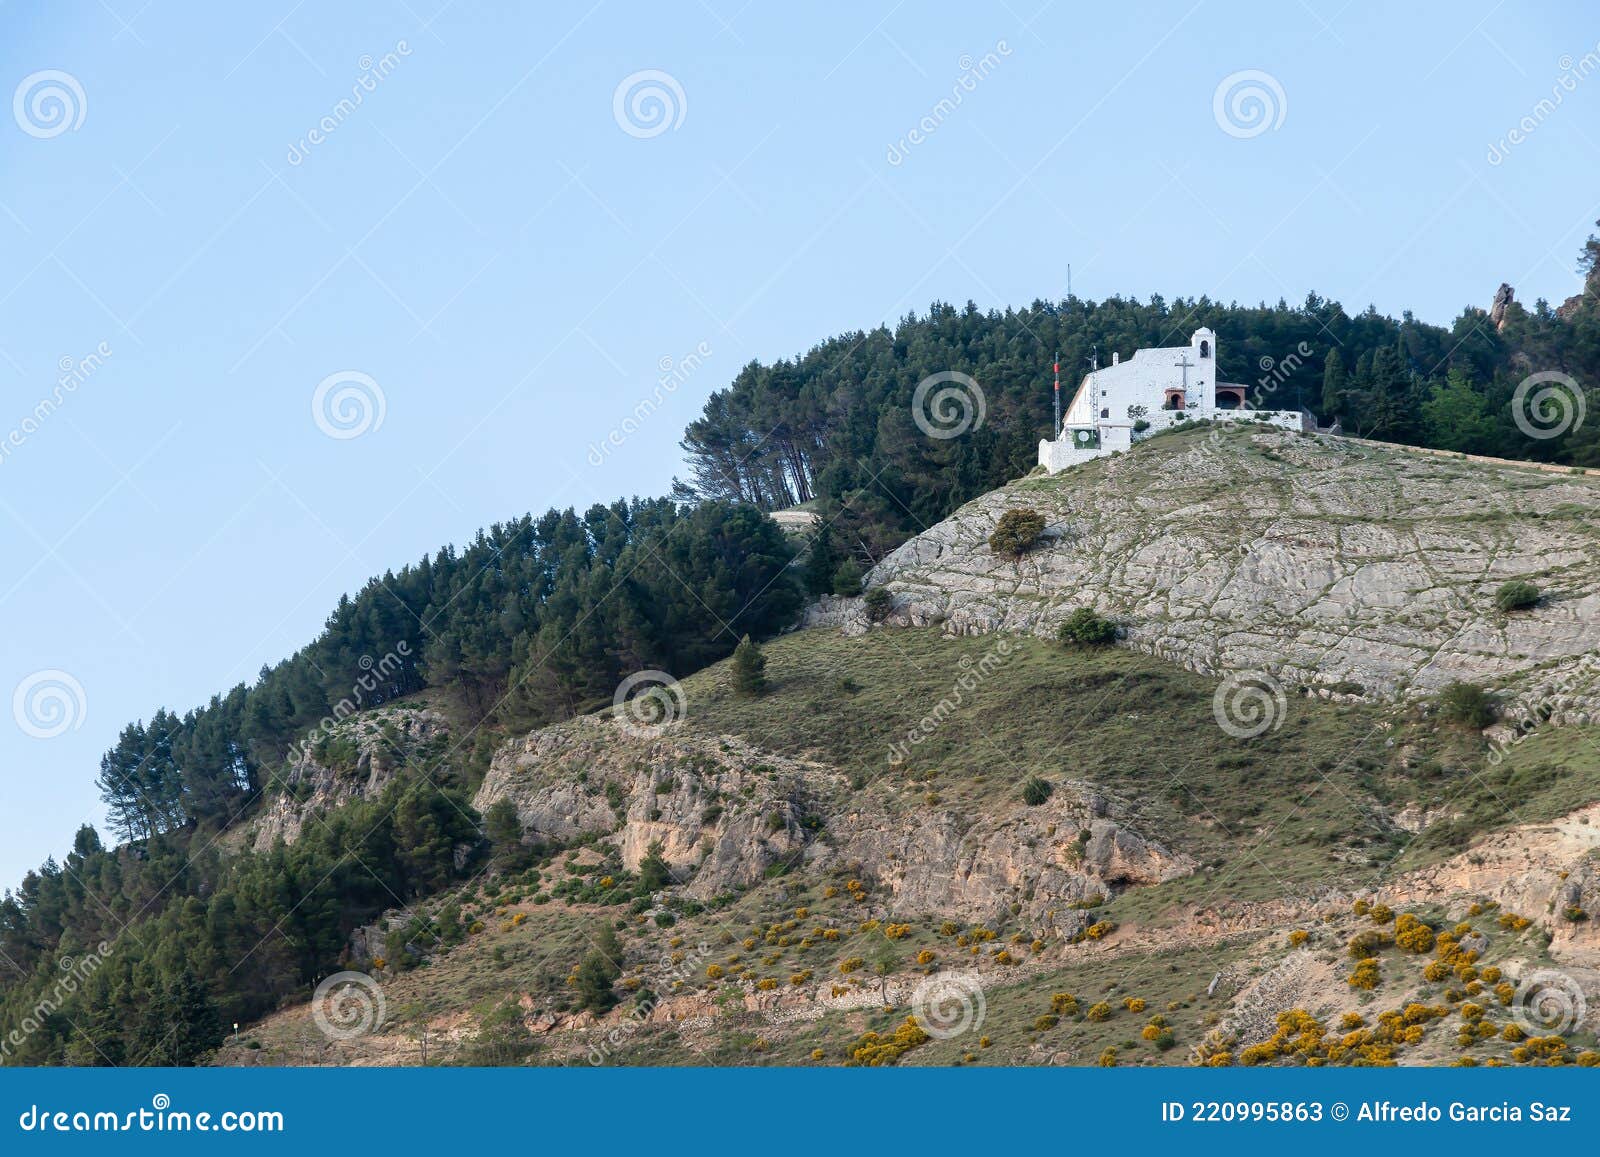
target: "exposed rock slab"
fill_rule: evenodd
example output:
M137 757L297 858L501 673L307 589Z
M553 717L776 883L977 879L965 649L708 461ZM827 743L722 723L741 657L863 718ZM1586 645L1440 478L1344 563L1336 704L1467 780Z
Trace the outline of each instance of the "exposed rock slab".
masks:
M1124 624L1126 643L1204 673L1263 671L1286 683L1328 687L1379 698L1431 693L1458 678L1482 683L1528 703L1545 700L1561 722L1592 722L1600 673L1600 478L1421 454L1333 437L1219 427L1150 439L1132 451L1047 477L1030 477L974 501L887 556L868 577L895 596L891 624L940 625L953 635L1004 631L1050 637L1075 608L1087 606ZM1043 542L1018 560L994 555L987 542L1001 514L1032 507L1048 519ZM867 630L859 600L828 600L812 611L808 624ZM1533 581L1545 596L1532 610L1503 614L1493 604L1497 588L1513 578Z

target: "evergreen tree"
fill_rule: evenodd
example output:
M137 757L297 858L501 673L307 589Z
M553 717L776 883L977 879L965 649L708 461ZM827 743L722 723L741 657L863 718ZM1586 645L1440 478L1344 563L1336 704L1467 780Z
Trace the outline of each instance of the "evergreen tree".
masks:
M812 596L831 593L835 574L841 561L839 553L834 544L833 534L829 525L823 524L815 531L810 542L805 565L805 587Z
M841 597L855 597L860 595L863 578L860 569L852 558L846 558L838 568L833 577L832 588L834 595Z
M580 1008L600 1014L615 1006L617 999L612 987L622 973L622 951L615 932L609 925L602 925L592 939L594 947L584 958L578 969L576 987Z
M737 694L748 697L756 697L765 693L767 684L765 676L766 658L752 638L746 634L735 649L731 664L733 686Z
M1452 369L1444 383L1436 383L1423 407L1423 424L1427 442L1430 446L1467 453L1488 453L1494 446L1497 424L1490 412L1487 399L1476 390L1463 371Z
M1348 386L1348 380L1343 360L1337 345L1329 348L1325 359L1321 397L1322 420L1325 425L1330 425L1343 414Z

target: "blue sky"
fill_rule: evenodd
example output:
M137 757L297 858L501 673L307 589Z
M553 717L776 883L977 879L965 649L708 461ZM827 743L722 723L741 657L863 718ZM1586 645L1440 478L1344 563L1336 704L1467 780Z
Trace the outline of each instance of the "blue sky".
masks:
M793 354L836 332L890 322L937 299L1002 307L1065 294L1068 262L1079 296L1202 294L1250 303L1319 294L1444 324L1509 280L1523 301L1577 292L1573 258L1600 211L1600 73L1560 86L1600 39L1580 5L1226 4L748 4L487 6L424 0L356 5L105 3L5 6L0 89L19 93L0 125L0 624L0 872L9 884L101 814L92 784L100 755L126 721L197 704L311 640L340 593L492 521L522 512L664 491L681 465L676 441L705 398L749 361ZM608 455L592 454L672 364L699 350L698 365L652 418ZM1219 85L1238 72L1268 100L1265 123L1215 107ZM316 416L312 400L328 378L355 408ZM641 84L666 98L661 106L627 99Z

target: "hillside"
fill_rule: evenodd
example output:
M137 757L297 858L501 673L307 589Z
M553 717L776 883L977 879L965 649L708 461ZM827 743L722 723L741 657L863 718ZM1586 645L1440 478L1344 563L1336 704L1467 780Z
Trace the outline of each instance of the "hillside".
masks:
M682 681L659 725L609 711L508 738L494 753L472 804L504 822L530 867L500 872L358 935L352 963L375 971L388 995L388 1019L349 1041L309 1035L304 1006L267 1019L223 1063L418 1063L426 1036L432 1062L840 1064L875 1058L934 1064L1249 1063L1311 1057L1327 1063L1522 1063L1599 1058L1579 1009L1600 985L1600 943L1589 916L1600 881L1600 732L1586 716L1593 625L1595 478L1264 430L1198 429L1151 439L1125 456L1015 483L964 508L888 556L868 580L894 595L886 621L873 624L861 600L823 600L805 628L767 645L767 694L736 695L725 662ZM1565 680L1554 709L1481 732L1442 719L1435 693L1451 679L1491 679L1509 705L1547 685L1555 671ZM1278 684L1263 727L1230 730L1216 675L1237 669ZM1001 512L1025 506L1046 513L1045 540L1018 560L996 558L986 542ZM1127 646L1074 648L1054 641L1055 626L1080 605L1120 619ZM581 978L605 932L615 969L598 1004ZM1542 602L1508 614L1493 607L1500 583L1536 580ZM346 798L323 792L281 831ZM388 731L422 736L438 715L426 712Z
M1451 331L1312 298L1302 308L1072 299L1001 313L939 306L887 328L833 338L793 362L748 366L686 432L691 481L677 496L520 516L367 582L300 651L183 714L164 708L124 727L98 769L115 843L90 826L0 900L0 1063L344 1062L431 1062L570 1063L626 1028L602 1059L749 1063L893 1060L1090 1063L1111 1046L1127 1060L1177 1062L1262 1044L1286 1007L1342 1017L1347 1000L1427 999L1448 1011L1489 990L1502 1028L1551 962L1591 988L1589 811L1600 789L1595 741L1597 508L1595 426L1529 433L1516 391L1536 365L1589 373L1596 311L1466 310ZM1054 477L1025 476L1046 417L1045 348L1071 366L1199 323L1226 338L1222 369L1282 405L1311 405L1351 429L1437 450L1239 428L1183 430ZM1339 944L1382 896L1411 905L1460 987L1382 939L1363 938L1389 979L1343 987ZM305 1000L339 969L357 969L389 1003L360 1034L329 1033ZM933 434L911 404L919 380L955 368L976 375L970 427ZM1494 937L1499 978L1486 991L1447 933L1496 903L1520 913ZM919 1032L950 983L957 1005L988 1001L993 1048ZM1130 989L1171 1023L1126 1026L1056 994ZM746 634L766 644L768 694L734 696L726 660ZM996 556L987 541L1003 512L1035 510L1045 535L1017 557ZM1055 631L1078 608L1116 621L1121 646L1067 647ZM606 707L641 680L670 687L623 710L666 712L666 729L622 725ZM1391 1057L1376 1052L1320 1051L1320 1059L1443 1060L1441 1041ZM1540 457L1543 467L1464 457L1461 450ZM232 1022L254 1025L249 1039L217 1048Z
M1256 672L1288 688L1380 699L1433 694L1454 680L1480 683L1527 707L1539 701L1565 721L1591 722L1600 648L1600 477L1577 468L1553 470L1420 453L1347 439L1218 426L1152 437L1130 454L1011 484L969 504L888 555L868 577L894 594L893 620L969 635L1000 631L1050 637L1077 606L1122 622L1127 644L1204 673ZM987 541L1003 511L1037 509L1047 521L1043 542L1018 559L995 555ZM1507 613L1495 604L1501 586L1523 580L1539 588L1537 605ZM861 611L833 605L813 612L812 621L865 621Z
M219 1055L221 1063L419 1064L428 1063L851 1063L868 1032L888 1040L909 1014L952 1034L917 1043L903 1063L1091 1064L1112 1047L1120 1063L1193 1063L1196 1048L1233 1055L1271 1038L1276 1013L1301 1007L1331 1032L1347 1012L1380 1026L1377 1012L1419 1002L1434 1010L1416 1040L1388 1046L1402 1063L1437 1063L1463 1054L1515 1064L1506 1028L1529 1016L1513 982L1553 968L1594 991L1600 936L1563 914L1593 901L1600 834L1600 750L1590 727L1541 731L1490 767L1481 738L1369 705L1295 700L1280 727L1247 741L1226 736L1212 719L1212 681L1127 649L1079 651L1035 639L948 637L932 629L880 627L859 635L807 629L768 646L769 694L753 700L732 693L725 663L683 682L681 717L645 735L606 715L541 729L502 745L473 801L486 814L501 800L513 807L529 866L492 872L439 902L401 911L357 938L353 966L374 970L385 996L385 1014L345 1040L316 1031L304 1004L269 1018ZM1494 982L1424 972L1442 953L1406 953L1367 908L1385 903L1446 933L1464 921L1490 936L1476 963ZM577 980L605 929L614 930L618 1007L596 1014ZM1372 990L1350 987L1347 941L1371 928L1380 976ZM1494 1037L1458 1044L1459 1009L1485 989ZM887 750L931 712L943 719L912 759L891 765ZM1048 799L1029 805L1021 789L1034 776L1052 785ZM648 879L653 847L670 875ZM1569 1057L1593 1038L1568 1030ZM971 690L954 691L975 670L986 673Z

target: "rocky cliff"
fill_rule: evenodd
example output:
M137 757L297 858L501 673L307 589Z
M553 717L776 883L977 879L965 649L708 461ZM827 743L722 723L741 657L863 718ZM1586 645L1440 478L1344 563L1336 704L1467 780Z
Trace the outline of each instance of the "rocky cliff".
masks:
M1125 643L1205 673L1261 671L1283 682L1379 699L1429 693L1454 680L1475 681L1569 721L1589 721L1600 676L1600 480L1577 471L1417 453L1343 438L1238 427L1202 427L1149 439L1131 452L1044 477L1030 477L982 497L891 553L868 577L893 595L892 623L942 626L949 633L1017 632L1049 637L1075 608L1088 607L1123 624ZM1018 559L993 554L987 540L1001 514L1032 507L1048 521L1042 543ZM1536 607L1507 614L1496 609L1495 592L1511 579L1532 581L1543 595ZM865 630L863 609L831 602L813 611L809 623Z
M696 738L670 726L654 737L635 736L608 719L586 717L533 733L500 749L473 804L482 812L501 799L511 800L526 831L538 839L571 841L585 834L602 835L619 846L625 867L633 870L655 842L687 894L704 900L759 884L775 866L814 873L843 868L871 881L894 915L933 914L982 921L1024 912L1039 924L1071 936L1086 923L1085 910L1131 886L1154 884L1188 874L1196 864L1134 830L1129 805L1088 784L1066 783L1041 807L1008 803L987 814L972 816L950 808L900 807L883 785L853 790L843 772L823 764L783 758L736 737Z

